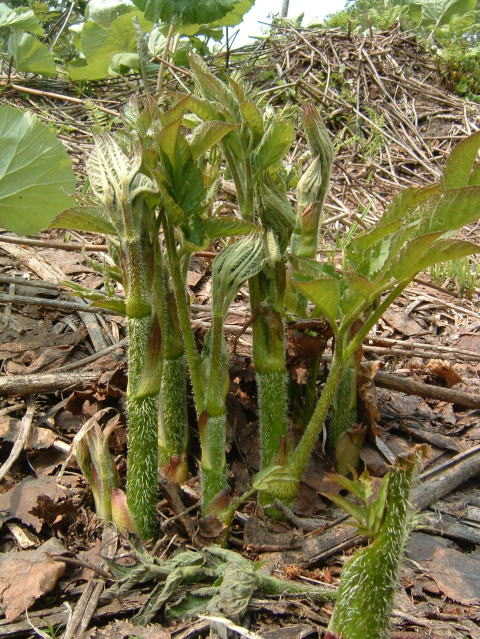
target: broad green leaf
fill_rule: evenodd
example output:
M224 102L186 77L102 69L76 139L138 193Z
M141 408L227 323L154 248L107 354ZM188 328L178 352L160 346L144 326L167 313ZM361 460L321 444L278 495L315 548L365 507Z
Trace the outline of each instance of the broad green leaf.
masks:
M255 143L260 140L264 132L264 128L262 115L259 109L254 102L248 101L244 101L240 106L241 115L253 133L253 139Z
M358 294L365 299L369 299L371 295L375 292L376 288L376 284L363 275L354 271L343 271L343 277L348 287L353 291Z
M196 160L199 158L208 150L213 146L221 141L223 137L235 129L237 125L218 121L209 121L201 124L195 129L189 141L193 159Z
M259 173L265 170L283 158L292 145L295 133L293 123L288 121L276 120L271 123L265 132L254 154L254 163L256 171Z
M319 262L312 258L304 258L290 253L286 255L294 270L299 272L303 276L314 278L329 276L335 276L334 269L327 264Z
M170 24L201 24L210 23L221 19L234 10L240 0L135 0L136 6L144 12L147 19L153 22L164 22Z
M416 272L423 271L436 264L472 255L480 252L480 245L467 241L452 239L441 239L435 243L419 262L415 270Z
M36 120L32 114L9 106L0 106L0 225L19 234L32 235L45 228L59 213L75 204L74 200L66 194L73 192L75 185L75 179L67 153L50 129Z
M399 220L383 224L381 223L368 230L354 236L350 243L347 246L346 253L349 260L356 262L360 259L364 258L367 251L385 237L394 233L400 229L402 225L402 220Z
M478 165L474 166L471 172L469 180L469 186L480 186L480 164L476 164Z
M90 206L77 206L66 210L61 213L49 224L49 228L58 228L104 234L115 234L116 230L103 215L100 207Z
M463 16L475 9L477 4L476 0L423 0L420 4L422 8L422 15L421 24L435 28L447 24L456 16Z
M393 222L399 221L405 223L406 219L414 212L419 205L440 191L439 186L435 185L419 188L409 188L401 191L394 199L385 211L379 222L379 226L384 226Z
M463 187L470 184L470 177L477 157L480 146L480 132L468 137L457 144L451 152L447 160L443 171L442 186L445 189L451 189Z
M419 272L421 261L428 252L430 248L439 238L443 234L440 232L420 236L411 241L400 253L392 267L392 275L398 280L410 279L415 273Z
M0 29L5 28L14 28L19 31L24 31L38 35L44 35L44 32L37 17L36 17L33 10L25 7L11 8L7 5L3 3L0 3Z
M204 61L198 55L191 53L189 57L190 66L193 72L195 81L204 97L208 100L212 100L216 102L216 106L230 121L234 120L235 111L239 111L239 105L235 96L229 87L223 82L211 73Z
M241 23L245 14L251 9L255 1L256 0L237 0L234 4L232 9L222 17L216 20L211 23L212 26L235 26Z
M480 215L480 186L471 186L458 189L452 189L446 192L440 197L432 197L430 201L425 202L422 211L422 216L424 219L420 228L421 232L425 233L441 231L445 232L456 230L479 219Z
M113 55L121 53L137 53L137 37L132 18L137 18L143 31L150 32L154 25L144 19L142 12L134 11L122 15L115 19L109 28L92 21L86 22L82 31L81 40L81 50L87 61L86 66L78 67L69 67L70 77L74 80L84 79L89 80L99 79L108 77L108 71Z
M210 21L207 29L205 23L190 24L182 23L182 25L177 27L175 31L184 35L192 35L199 34L213 37L220 41L223 35L221 27L228 26L234 26L241 23L245 14L250 10L253 5L255 0L237 0L232 10L227 13L221 18L212 22ZM220 37L215 37L214 30L220 30Z
M184 97L185 105L182 99L172 110L178 107L184 109L182 111L189 110L201 119L204 120L215 120L219 118L220 113L209 100L206 100L192 95Z
M301 282L294 279L292 281L302 294L315 304L315 305L328 320L333 330L336 330L336 320L337 320L341 294L339 280L331 277L322 277L324 278L314 280L307 282Z
M164 186L160 181L157 181L157 186L164 206L168 217L171 224L178 224L182 222L185 217L185 213L183 210L175 201L170 195Z
M234 236L243 235L253 232L260 232L261 228L253 223L238 218L227 216L221 217L211 217L204 220L204 224L207 235L212 239Z
M15 69L18 71L42 74L43 75L56 75L57 71L53 57L47 46L43 44L34 36L28 33L12 32L9 37L7 46L9 55L13 57Z
M134 4L129 0L89 0L85 13L85 17L87 21L93 21L103 26L108 28L116 18L125 13L130 13L135 10Z

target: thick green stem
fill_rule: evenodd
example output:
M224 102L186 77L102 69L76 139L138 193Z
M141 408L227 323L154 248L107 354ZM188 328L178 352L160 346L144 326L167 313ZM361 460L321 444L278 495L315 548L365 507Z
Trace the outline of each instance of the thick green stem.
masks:
M170 480L179 483L186 481L188 477L187 449L188 441L188 427L186 397L186 369L184 353L182 352L179 356L166 358L163 363L161 382L159 420L159 443L160 465L163 471Z
M416 453L412 459L400 461L401 466L390 474L386 502L386 514L377 538L370 546L355 553L343 569L337 600L330 623L329 628L346 639L387 639L389 635L389 627L394 595L398 582L399 565L410 530L409 496L419 455Z
M328 430L328 438L330 447L334 450L337 470L340 474L346 475L350 469L357 467L359 456L359 448L351 438L351 433L357 421L357 378L355 362L351 359L347 364L334 397L331 417Z
M202 448L201 468L202 474L202 515L212 514L222 519L228 507L228 502L223 503L222 498L227 487L227 469L225 451L226 414L208 416L205 425L199 425Z
M185 348L185 352L190 374L194 396L194 400L197 413L198 416L203 409L204 401L204 385L202 379L200 363L199 357L196 349L195 340L190 321L186 295L185 283L181 275L179 259L175 245L175 241L171 227L165 218L163 224L168 257L179 322Z
M156 392L142 394L138 393L147 354L147 346L152 323L151 315L140 317L127 318L128 338L128 360L129 372L127 394L128 434L127 500L142 537L147 538L154 535L156 526L157 472L158 464L158 384Z
M225 450L226 424L226 408L225 403L229 385L228 365L223 333L223 314L214 314L210 338L208 357L208 379L204 417L205 423L200 424L200 434L202 450L201 466L202 470L202 509L204 514L214 514L221 519L228 504L219 503L215 498L224 493L227 487L227 472Z
M263 272L249 280L251 311L253 322L253 359L257 375L257 382L262 464L262 468L275 463L283 463L285 457L288 431L287 412L288 400L283 317L279 306L283 301L281 294L276 294L284 287L278 286L273 272L268 278Z
M161 263L162 270L161 283L164 292L160 301L162 305L161 314L162 349L163 364L161 378L161 387L159 401L159 444L160 466L165 475L173 482L180 483L188 480L188 468L187 451L189 431L187 409L187 373L183 340L177 318L178 314L174 293L170 288L169 278L165 266Z

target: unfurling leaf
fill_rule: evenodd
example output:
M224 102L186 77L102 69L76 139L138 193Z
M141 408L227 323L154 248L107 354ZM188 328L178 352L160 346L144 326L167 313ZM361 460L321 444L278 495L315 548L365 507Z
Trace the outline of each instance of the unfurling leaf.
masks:
M265 255L262 235L252 234L223 249L213 262L213 295L214 313L226 314L229 306L242 284L248 279L259 273L262 268Z

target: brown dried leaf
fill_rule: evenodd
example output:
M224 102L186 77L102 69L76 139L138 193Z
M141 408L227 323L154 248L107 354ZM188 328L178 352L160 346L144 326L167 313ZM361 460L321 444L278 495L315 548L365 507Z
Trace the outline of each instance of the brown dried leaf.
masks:
M400 333L407 336L417 336L425 333L425 331L418 322L413 319L402 310L394 310L392 309L385 312L382 317L383 321L384 321L393 328Z
M15 620L40 597L53 589L65 570L65 564L48 559L47 552L57 552L64 549L57 540L50 540L37 550L18 553L8 553L8 559L0 564L0 599L5 611L6 620L10 622Z
M444 594L451 599L462 604L471 605L480 603L480 557L473 555L468 555L453 548L440 548L435 553L431 562L430 575Z
M26 443L26 448L33 450L48 448L56 441L57 437L54 432L46 428L39 427L33 429ZM17 438L21 422L22 420L5 415L0 417L0 439L7 441L14 442Z
M45 495L54 501L66 496L66 491L57 482L55 477L43 477L36 479L26 478L20 482L13 488L0 496L0 511L6 511L12 516L19 519L24 523L33 527L39 533L44 522L36 515L31 512L37 505L39 497Z
M360 366L357 371L357 390L358 416L359 420L362 424L374 429L380 417L380 412L377 405L376 388L374 382L374 378L381 364L378 360L373 362L367 362Z
M428 367L431 374L443 381L446 385L449 388L463 381L454 368L449 362L441 360L431 360Z

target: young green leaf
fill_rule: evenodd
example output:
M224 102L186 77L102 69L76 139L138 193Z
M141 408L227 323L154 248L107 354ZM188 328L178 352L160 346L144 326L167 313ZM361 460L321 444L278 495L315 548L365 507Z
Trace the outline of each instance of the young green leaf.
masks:
M283 120L275 120L269 125L254 154L254 165L257 173L260 173L268 168L283 158L293 143L294 135L294 128L293 123Z
M229 133L238 126L237 125L219 121L209 121L201 124L195 129L189 141L193 159L196 160L201 157L204 153L216 144L217 144Z
M244 101L240 106L241 115L244 120L253 133L253 138L255 143L259 141L263 135L264 129L262 114L254 102L250 101Z
M328 320L333 330L336 331L336 323L341 294L340 289L340 284L339 280L332 277L326 277L306 282L292 280L296 288L306 297L313 302L320 311Z
M261 228L256 224L237 218L229 216L224 216L222 217L211 217L204 220L204 226L207 234L211 239L242 235L250 233L260 232Z
M105 218L101 209L95 206L77 206L68 209L56 216L53 221L49 224L48 228L60 228L68 230L73 230L104 234L115 234L116 230L112 224Z

